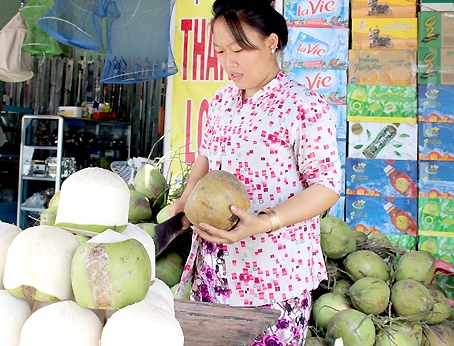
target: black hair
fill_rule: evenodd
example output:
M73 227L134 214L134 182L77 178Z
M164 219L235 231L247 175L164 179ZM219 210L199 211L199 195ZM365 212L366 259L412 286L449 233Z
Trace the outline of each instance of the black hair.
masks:
M229 29L237 44L242 48L246 50L254 50L258 48L248 39L243 29L242 23L246 24L265 38L274 33L278 36L278 44L276 48L281 50L287 45L288 39L288 28L284 17L272 6L268 0L215 0L212 6L212 11L214 16L211 21L211 27L218 18L224 19Z

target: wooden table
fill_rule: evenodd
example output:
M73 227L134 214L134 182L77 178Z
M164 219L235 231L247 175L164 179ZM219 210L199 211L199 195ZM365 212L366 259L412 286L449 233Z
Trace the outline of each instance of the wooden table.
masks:
M280 311L274 309L233 307L221 304L204 303L184 300L175 300L175 312L177 320L180 322L185 338L184 346L201 346L205 345L214 346L249 345L252 340L259 334L276 323L280 316Z

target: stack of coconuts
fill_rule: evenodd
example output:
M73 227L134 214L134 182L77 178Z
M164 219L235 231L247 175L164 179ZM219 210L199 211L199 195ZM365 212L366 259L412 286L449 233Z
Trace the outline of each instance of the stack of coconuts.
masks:
M0 222L0 346L61 346L82 345L86 346L163 345L184 345L184 338L181 326L175 316L174 297L169 285L161 279L158 272L154 240L145 230L130 221L138 222L151 217L143 201L145 197L151 205L159 199L167 188L166 181L160 172L151 165L145 165L137 180L144 179L144 184L131 190L121 177L108 170L100 168L86 168L75 173L65 180L59 194L51 201L49 209L55 208L55 219L51 222L43 217L41 225L22 230L10 224ZM142 211L131 211L131 204L136 205L136 200ZM140 193L147 197L136 196Z
M321 246L326 259L328 279L316 293L313 301L311 324L305 346L326 345L333 346L337 338L342 338L344 345L353 346L443 346L454 345L454 310L451 306L445 291L432 282L436 260L431 253L423 251L409 251L393 247L390 240L384 235L375 233L369 234L354 231L346 222L334 216L328 216L321 219Z

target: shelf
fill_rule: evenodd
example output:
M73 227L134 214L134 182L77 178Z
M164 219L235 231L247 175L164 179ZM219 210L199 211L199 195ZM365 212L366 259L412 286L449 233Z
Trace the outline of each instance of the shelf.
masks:
M24 148L27 148L39 150L58 150L58 147L56 146L47 146L31 145L24 145Z
M39 213L43 212L46 209L44 208L36 208L21 206L20 209L22 211L34 212Z
M21 177L25 180L43 181L50 181L54 182L56 179L55 177L45 176L36 176L24 175Z
M15 159L13 158L18 158L21 156L18 154L4 154L0 153L0 158L8 158Z

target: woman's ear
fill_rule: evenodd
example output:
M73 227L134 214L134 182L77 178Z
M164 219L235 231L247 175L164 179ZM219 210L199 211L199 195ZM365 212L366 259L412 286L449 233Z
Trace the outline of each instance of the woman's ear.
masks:
M278 48L279 40L278 36L274 33L271 33L266 39L266 44L270 50L275 50Z

